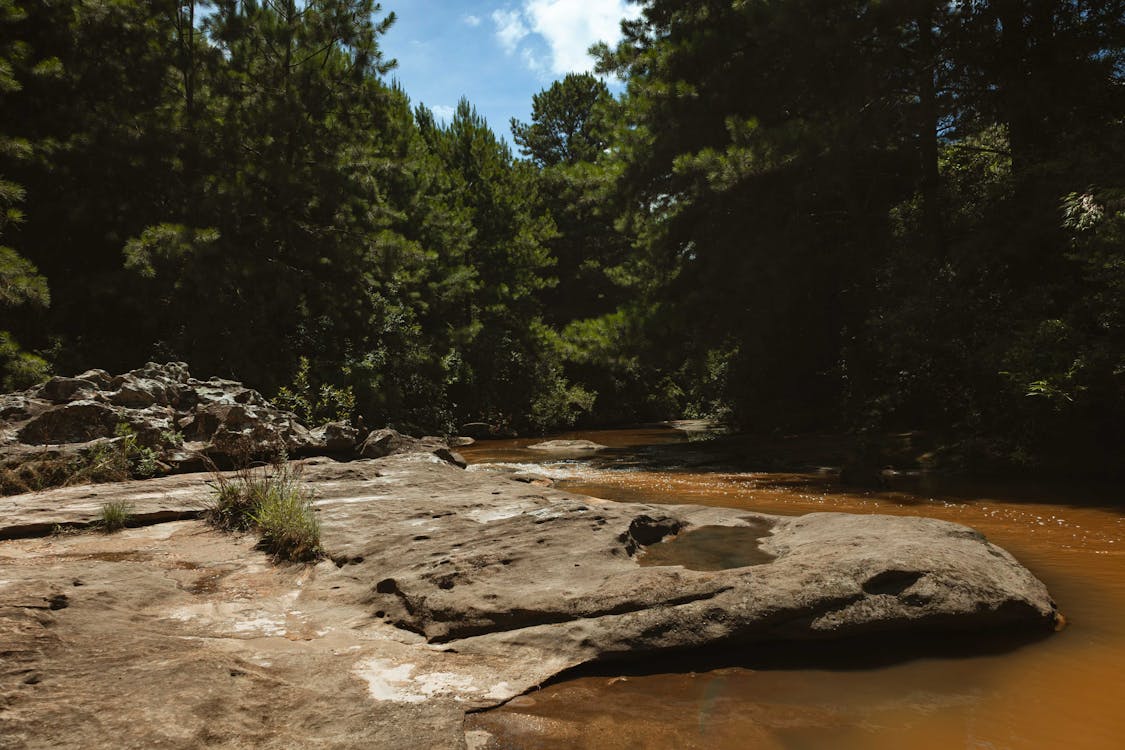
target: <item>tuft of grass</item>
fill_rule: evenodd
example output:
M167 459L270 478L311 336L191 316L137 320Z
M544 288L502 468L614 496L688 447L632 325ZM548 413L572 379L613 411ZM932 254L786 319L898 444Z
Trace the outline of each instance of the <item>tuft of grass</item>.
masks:
M257 506L253 519L262 536L263 546L280 558L291 560L311 560L320 556L320 525L312 506L313 494L293 482L281 481L272 486L261 498Z
M313 508L314 494L300 480L299 472L283 458L270 467L239 469L232 478L216 472L212 498L208 504L207 517L212 524L227 530L243 530L256 529L261 536L261 546L279 559L294 561L314 560L322 555L320 543L320 525Z
M214 481L211 498L207 504L206 517L213 525L226 530L247 530L253 526L253 517L265 478L258 478L254 470L245 468L238 470L232 479L213 468Z
M101 506L100 517L96 523L104 533L109 533L124 529L133 518L133 505L125 501L111 501L105 503Z

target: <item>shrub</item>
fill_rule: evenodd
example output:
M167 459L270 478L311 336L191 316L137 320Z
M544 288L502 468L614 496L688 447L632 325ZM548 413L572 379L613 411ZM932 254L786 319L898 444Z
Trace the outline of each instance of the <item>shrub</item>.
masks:
M120 530L126 527L132 519L133 506L125 501L111 501L101 505L100 516L96 524L103 532L108 533Z
M173 448L179 448L183 446L184 440L183 434L175 430L169 429L161 432L161 441L165 446Z
M309 359L302 356L292 383L280 388L272 400L281 408L295 413L301 422L310 426L323 424L332 421L349 421L356 407L356 398L351 385L339 387L327 382L321 382L318 387L314 382ZM346 376L350 373L345 369L341 374Z
M124 481L131 478L130 463L122 443L98 443L83 455L72 460L70 464L70 474L63 484L100 483Z
M140 478L150 477L157 473L159 469L155 452L152 448L140 445L135 429L123 422L116 425L115 434L122 439L119 448L121 459L124 463L130 476Z
M216 471L212 497L208 505L206 513L208 519L213 525L226 530L246 530L252 526L252 519L255 507L255 497L257 493L253 489L255 480L248 469L238 470L234 478L229 478Z
M312 494L294 482L283 480L273 484L258 503L253 519L261 534L263 546L280 558L292 560L312 560L320 555L320 526L312 506Z
M206 515L212 524L227 530L241 530L256 529L261 536L261 546L280 559L303 561L315 559L321 555L319 523L312 505L313 493L301 483L299 473L283 457L272 466L240 469L231 477L216 472L214 490Z

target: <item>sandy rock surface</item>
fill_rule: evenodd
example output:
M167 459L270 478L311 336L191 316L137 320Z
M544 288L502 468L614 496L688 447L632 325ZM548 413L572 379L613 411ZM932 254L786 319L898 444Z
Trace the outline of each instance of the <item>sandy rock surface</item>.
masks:
M456 467L425 453L343 463L322 457L306 461L304 479L314 487L328 559L316 565L277 565L255 549L255 538L215 532L198 519L162 522L108 536L93 532L13 539L55 526L87 522L106 496L133 502L139 512L191 514L207 496L207 475L190 475L0 498L0 604L0 748L241 747L466 747L464 711L501 704L570 667L599 658L715 644L734 645L781 638L825 638L916 628L1050 628L1058 616L1044 586L1005 552L965 527L928 519L830 514L785 518L718 508L624 504L573 495ZM741 527L769 561L747 567L710 571L638 564L649 547L684 542L693 530L711 526Z

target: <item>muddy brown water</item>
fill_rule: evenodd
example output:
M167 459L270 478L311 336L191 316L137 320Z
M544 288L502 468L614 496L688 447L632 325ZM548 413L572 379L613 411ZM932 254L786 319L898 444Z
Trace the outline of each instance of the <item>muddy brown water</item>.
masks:
M602 665L518 698L498 709L470 716L466 726L491 748L686 748L799 750L818 748L878 750L893 748L1019 750L1073 748L1117 750L1125 746L1125 493L1108 488L961 485L954 488L864 491L840 488L826 471L761 472L686 468L697 458L676 465L674 450L655 462L644 459L653 446L686 442L685 433L664 428L573 433L559 437L589 439L612 448L588 459L558 459L525 448L535 440L484 441L463 450L472 464L512 464L556 478L559 488L613 500L658 503L696 503L788 515L827 511L929 516L972 526L1011 552L1046 584L1068 621L1068 628L1043 640L1019 644L975 648L971 638L944 649L920 633L918 650L882 652L879 642L842 646L848 653L809 655L785 646L763 646L730 656L729 664L712 654L693 665L692 657L634 665Z

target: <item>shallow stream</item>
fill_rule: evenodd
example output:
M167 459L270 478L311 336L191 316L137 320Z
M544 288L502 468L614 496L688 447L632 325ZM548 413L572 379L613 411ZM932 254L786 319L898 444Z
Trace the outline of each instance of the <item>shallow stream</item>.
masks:
M1001 485L930 486L917 478L903 478L906 488L864 491L839 487L832 472L774 457L717 460L679 429L655 428L567 434L559 437L593 440L611 449L586 456L547 454L526 448L537 440L483 441L462 451L477 471L496 464L512 464L556 479L558 488L619 501L706 504L788 515L827 511L929 516L972 526L1009 551L1045 582L1068 621L1065 631L1025 644L926 643L905 651L889 642L832 650L767 646L702 661L689 658L629 665L601 665L518 698L499 709L470 716L466 725L495 748L700 748L732 750L830 748L849 750L980 748L1022 750L1069 748L1117 750L1125 743L1125 493L1083 486ZM722 546L721 533L700 531L686 552L698 564L728 565L724 552L705 550L709 537ZM770 471L747 471L758 462Z

